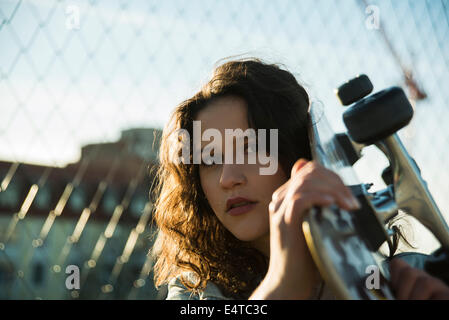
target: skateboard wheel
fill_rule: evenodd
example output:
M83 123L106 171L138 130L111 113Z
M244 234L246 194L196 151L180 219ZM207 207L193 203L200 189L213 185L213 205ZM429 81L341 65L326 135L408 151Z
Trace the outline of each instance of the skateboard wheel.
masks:
M365 97L370 94L373 90L373 86L370 80L366 75L362 74L353 79L348 81L342 85L337 89L336 88L336 93L342 105L347 106Z
M403 90L398 87L394 87L380 91L375 94L361 100L348 109L343 114L343 120L353 141L367 145L388 137L407 125L413 117L413 109Z

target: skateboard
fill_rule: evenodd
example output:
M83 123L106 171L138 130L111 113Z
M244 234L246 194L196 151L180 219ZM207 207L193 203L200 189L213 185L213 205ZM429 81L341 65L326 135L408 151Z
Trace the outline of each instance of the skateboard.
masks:
M388 273L384 273L382 261L387 258L378 251L385 242L392 248L393 232L385 226L397 215L399 210L414 217L430 230L439 241L444 250L449 249L449 228L431 195L416 163L408 153L396 132L406 126L413 117L413 109L402 89L398 87L392 87L373 94L373 86L367 75L361 75L345 83L336 90L337 95L343 105L347 107L343 115L343 120L348 132L334 134L325 116L322 104L316 100L311 102L309 112L309 135L313 159L322 165L338 174L361 203L361 209L349 212L341 209L336 206L312 208L305 217L302 226L306 241L312 256L324 280L338 299L363 300L395 299L388 282ZM361 149L373 144L384 153L389 161L389 165L381 175L387 187L381 191L369 192L371 184L360 182L352 167L361 156Z

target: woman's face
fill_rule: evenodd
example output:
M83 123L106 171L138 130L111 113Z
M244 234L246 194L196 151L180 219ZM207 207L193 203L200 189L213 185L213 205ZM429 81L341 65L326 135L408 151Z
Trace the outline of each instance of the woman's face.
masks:
M235 237L243 241L256 241L265 238L269 235L269 214L268 207L274 191L288 180L280 165L275 175L263 175L259 174L259 168L268 166L259 164L258 160L253 164L249 164L246 155L244 164L235 164L236 142L234 138L233 149L234 160L229 164L215 164L209 165L201 164L199 170L201 186L210 205L219 220ZM201 149L213 142L220 146L219 151L224 159L228 148L225 147L225 129L240 129L244 131L248 129L246 101L236 96L227 96L215 100L197 114L196 120L201 122L201 132L210 129L217 129L221 132L222 141L202 141ZM227 211L228 200L238 197L245 198L256 203Z

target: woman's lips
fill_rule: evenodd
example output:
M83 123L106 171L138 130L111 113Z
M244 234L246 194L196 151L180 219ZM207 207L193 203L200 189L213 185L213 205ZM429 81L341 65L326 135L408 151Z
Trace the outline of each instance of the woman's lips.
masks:
M258 204L256 203L248 203L248 204L241 206L233 208L227 211L228 214L232 216L236 216L241 215L250 211Z

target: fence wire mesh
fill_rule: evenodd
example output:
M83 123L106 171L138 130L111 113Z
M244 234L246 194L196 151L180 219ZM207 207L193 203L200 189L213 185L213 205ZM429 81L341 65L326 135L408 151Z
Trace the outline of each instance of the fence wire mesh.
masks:
M449 6L448 0L358 0L146 1L102 1L0 0L0 238L0 299L158 299L164 297L164 291L154 289L151 272L152 262L147 253L150 247L152 200L147 193L154 178L148 170L157 166L157 137L175 105L193 94L205 80L219 59L236 55L256 56L271 62L282 63L304 84L312 96L324 102L326 113L335 131L343 131L341 111L332 89L361 72L369 75L377 90L396 85L405 88L415 108L414 121L400 134L409 151L417 161L440 208L448 218L449 206L449 172L447 168L449 131L446 126L449 113ZM380 172L388 163L374 148L367 148L363 161L355 166L363 181L381 184ZM416 225L419 235L416 242L421 251L429 252L437 246L434 238ZM70 282L71 270L69 266L79 266L81 279L79 289Z

